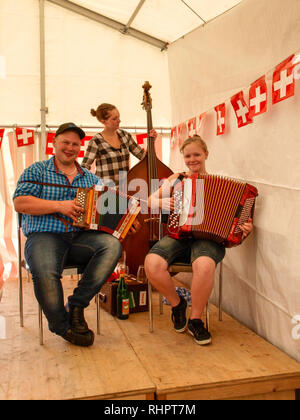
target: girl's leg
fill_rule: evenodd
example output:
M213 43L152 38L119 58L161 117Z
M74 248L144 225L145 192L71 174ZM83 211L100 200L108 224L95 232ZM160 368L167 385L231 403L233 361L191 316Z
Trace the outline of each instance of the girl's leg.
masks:
M168 271L168 264L166 260L162 257L156 254L148 254L145 260L145 269L147 277L151 284L164 296L165 296L170 303L172 307L176 306L180 303L180 299L176 292L173 281Z
M209 257L205 256L201 256L193 262L193 274L191 291L192 301L192 306L191 310L190 319L199 319L201 318L207 303L210 297L214 284L214 278L216 265L214 260Z

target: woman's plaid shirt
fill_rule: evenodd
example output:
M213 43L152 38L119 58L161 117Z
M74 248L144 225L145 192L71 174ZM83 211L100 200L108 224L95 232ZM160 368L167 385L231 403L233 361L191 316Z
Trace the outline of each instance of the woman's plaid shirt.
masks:
M55 158L53 157L47 161L36 162L24 171L19 180L13 196L13 199L19 196L32 196L46 200L63 201L76 199L77 188L85 188L89 188L97 184L102 184L99 178L87 170L80 167L76 161L78 172L71 185L66 177L58 169L55 163ZM35 216L22 214L22 229L25 236L27 236L31 233L36 232L43 232L62 233L66 231L65 225L59 220L52 215L45 215ZM76 187L76 188L67 188L61 187L40 185L31 183L30 181ZM72 219L58 213L58 215L72 223ZM79 231L80 229L70 226L70 231Z
M118 135L121 142L121 148L117 149L111 146L104 138L101 133L96 134L90 141L89 143L83 160L81 166L87 169L91 168L92 163L96 160L96 169L95 174L100 177L103 182L113 181L116 187L119 185L120 172L124 171L128 172L129 168L129 160L130 152L140 160L143 156L143 150L135 141L131 134L122 129L118 130Z

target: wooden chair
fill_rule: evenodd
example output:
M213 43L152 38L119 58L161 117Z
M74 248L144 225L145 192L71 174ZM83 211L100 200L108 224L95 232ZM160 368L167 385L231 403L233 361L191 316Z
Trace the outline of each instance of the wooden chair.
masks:
M22 268L26 268L28 275L28 279L30 275L30 270L28 265L25 259L22 259L22 253L21 232L22 214L17 212L17 229L18 251L18 272L19 294L19 306L20 326L24 328L24 322L23 299L23 289ZM62 276L67 275L67 271L77 272L76 273L78 281L85 268L77 265L66 265L62 274ZM38 303L39 336L40 345L43 345L43 323L42 308ZM97 334L100 335L100 316L99 297L98 293L95 297L95 301L97 309Z
M169 266L168 270L171 276L174 276L179 273L192 273L192 264L183 262L176 262ZM222 293L223 271L223 266L221 261L219 272L219 300L218 304L219 308L219 321L222 321ZM153 332L153 318L152 295L152 287L150 282L148 280L148 285L149 307L149 328L150 332ZM206 327L209 331L209 301L206 306ZM163 307L162 296L160 293L159 298L160 314L164 313L163 312Z

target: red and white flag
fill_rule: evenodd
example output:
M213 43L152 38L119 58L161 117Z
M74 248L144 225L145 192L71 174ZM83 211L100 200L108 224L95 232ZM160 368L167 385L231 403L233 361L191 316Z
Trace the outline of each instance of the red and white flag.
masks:
M273 74L272 99L272 103L275 104L292 96L294 96L295 90L294 68L294 64L293 62L294 58L294 54L293 54L277 66Z
M267 87L266 83L265 76L263 76L256 81L251 84L249 91L249 112L250 110L249 116L252 118L256 116L266 112L267 110Z
M17 146L19 147L28 146L34 144L34 132L35 131L22 128L16 128L16 134Z
M183 143L188 137L188 131L186 122L184 122L178 125L178 141L179 147L181 147Z
M243 92L242 91L237 94L231 97L231 103L235 112L239 128L247 125L253 122L253 121L249 114L249 110L244 98Z
M188 136L189 138L194 136L196 133L196 117L193 118L188 121Z
M3 128L4 129L0 129L0 148L1 150L2 140L3 142L4 133L5 129Z
M217 114L217 135L221 135L225 133L226 123L225 124L226 111L226 107L225 103L223 103L215 107L215 110Z
M177 127L173 127L171 130L170 143L170 148L173 149L175 148L178 143Z
M51 133L49 132L47 133L46 148L46 155L54 155L54 151L53 140L55 136L55 133Z
M89 142L93 137L94 136L85 136L81 141L81 149L79 153L78 158L83 158Z
M200 136L201 134L202 127L204 126L205 118L206 116L206 112L203 113L199 116L197 125L196 134Z
M140 145L145 151L147 148L147 142L148 134L146 133L142 133L144 134L137 134L136 137L137 144Z

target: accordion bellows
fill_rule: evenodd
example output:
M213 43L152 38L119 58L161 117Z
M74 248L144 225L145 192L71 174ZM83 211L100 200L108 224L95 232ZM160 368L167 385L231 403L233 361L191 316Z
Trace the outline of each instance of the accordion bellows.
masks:
M253 218L255 205L255 200L258 194L257 188L249 184L216 175L202 175L196 174L177 183L174 188L174 200L175 210L169 216L168 221L167 232L169 236L176 239L180 239L193 237L194 238L211 240L229 247L241 244L243 231L239 228L242 224L248 221L249 217Z
M126 236L129 230L141 209L139 203L139 201L112 188L96 186L92 188L78 188L76 199L85 210L83 214L78 218L77 222L74 222L74 226L90 230L96 230L105 232L110 234L122 241Z

